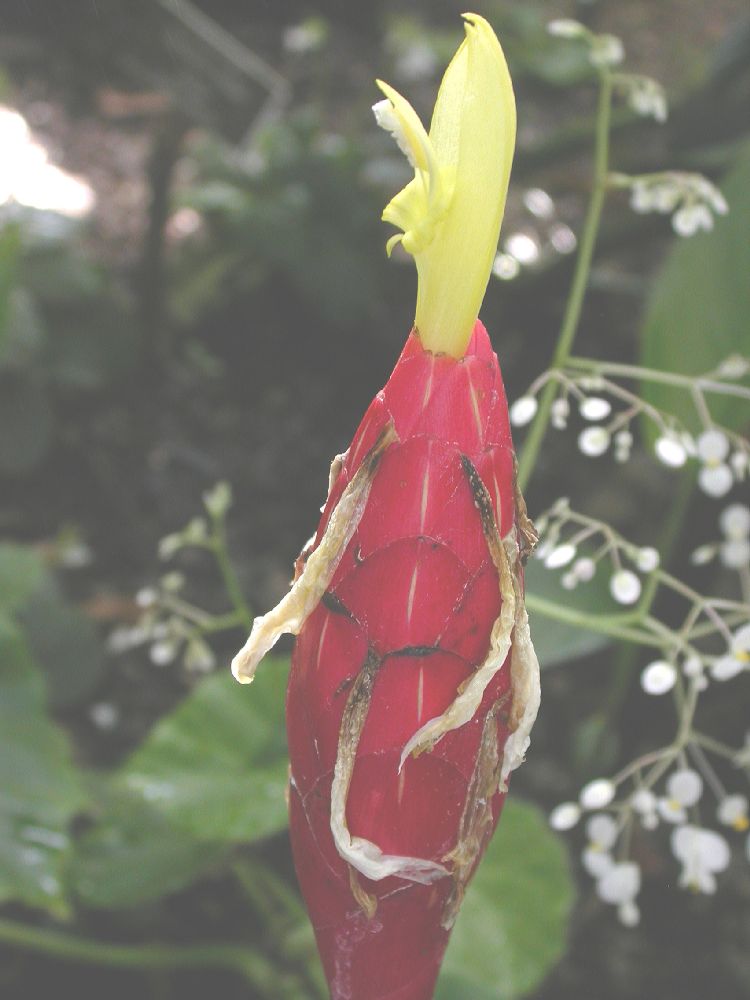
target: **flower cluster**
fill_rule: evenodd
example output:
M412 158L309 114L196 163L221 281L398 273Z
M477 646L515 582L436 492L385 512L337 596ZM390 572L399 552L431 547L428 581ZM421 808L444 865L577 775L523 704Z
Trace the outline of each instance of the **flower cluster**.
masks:
M618 65L623 61L625 53L622 42L618 37L611 34L596 34L581 23L573 19L556 19L548 23L547 28L549 35L565 39L581 39L588 47L588 57L592 65L601 70Z
M719 518L719 525L722 536L721 540L699 546L692 554L692 562L697 565L703 565L711 561L718 555L721 563L726 567L739 572L745 598L750 599L750 507L744 504L735 503L724 509Z
M111 653L121 653L139 646L148 645L150 661L157 666L167 666L180 658L185 668L192 673L206 673L216 666L216 658L206 636L244 624L249 615L244 607L236 605L234 611L224 615L211 614L189 602L182 594L186 580L181 572L171 571L162 576L157 585L145 586L135 594L135 602L141 613L136 624L119 626L109 635L108 646ZM232 502L231 490L227 483L221 482L203 496L206 517L193 518L182 531L165 536L158 545L161 560L170 560L185 548L203 548L214 556L230 597L238 591L228 559L224 530L224 521Z
M620 605L634 605L642 593L642 575L649 575L658 569L660 562L659 552L651 546L638 547L626 542L605 523L572 511L567 498L562 498L536 521L541 538L534 555L550 570L565 569L560 582L565 589L573 590L581 583L588 583L595 578L598 563L606 560L609 566L608 587L612 598Z
M628 105L636 114L646 117L653 117L657 122L662 123L666 121L668 114L668 108L665 90L659 82L645 75L633 74L615 74L614 81L616 89L625 96Z
M538 394L547 383L557 384L559 391L551 406L550 423L560 431L567 427L574 404L585 426L578 432L578 448L586 457L597 458L612 450L616 461L623 463L630 457L634 437L631 427L643 417L655 427L654 455L660 463L670 468L680 468L690 460L698 464L698 485L705 494L715 498L726 496L736 483L744 479L750 466L750 442L739 434L719 426L713 421L705 397L714 392L750 401L750 390L735 382L750 370L748 359L736 356L727 359L716 370L701 376L668 375L669 383L683 389L694 405L702 430L695 435L673 415L647 402L621 383L607 376L620 374L629 379L658 383L666 377L665 373L632 366L589 362L585 359L573 359L565 369L552 369L542 374L510 408L511 424L522 427L533 420L539 408Z
M677 234L684 237L691 236L703 230L707 231L713 228L715 216L725 215L728 211L727 202L720 190L710 181L701 174L677 171L665 171L656 173L632 176L620 173L609 174L610 187L630 190L630 204L632 209L640 214L653 212L672 215L672 227Z
M727 868L731 856L730 839L750 830L748 797L744 792L726 789L708 754L729 762L750 780L750 738L745 747L733 748L699 731L695 725L701 695L711 682L725 683L750 669L750 602L705 597L662 569L656 549L631 545L608 525L572 511L567 500L559 500L539 521L541 540L537 552L549 570L564 570L561 581L566 588L600 581L597 564L607 561L610 592L618 603L629 605L638 603L644 575L649 577L654 594L660 588L672 593L671 605L680 598L689 605L682 621L674 627L654 618L648 607L624 617L631 639L658 652L641 670L641 687L649 697L673 696L679 725L675 737L666 747L644 754L612 778L599 778L584 786L577 802L563 802L552 811L549 822L557 830L571 830L586 813L586 838L581 857L582 867L594 878L597 894L604 902L616 906L619 918L627 927L639 922L637 900L642 877L637 858L630 856L634 830L655 831L662 826L671 829L669 840L672 855L680 866L679 884L698 892L714 893L718 875ZM750 531L750 509L736 503L721 513L720 522L726 541L713 547L716 552L725 544L739 543L740 553ZM707 828L700 815L713 815L726 834ZM601 618L604 630L615 621L612 616ZM716 802L713 807L706 805L707 790ZM750 836L745 837L745 850L750 858Z
M634 827L651 832L663 825L671 831L668 838L672 855L680 867L679 886L710 895L717 889L717 876L728 867L731 857L730 843L725 834L690 821L704 807L704 788L709 785L716 800L715 815L719 824L732 831L730 835L745 834L750 826L748 797L742 794L728 794L703 752L696 746L695 755L700 771L688 765L683 754L675 754L671 748L638 762L614 779L597 779L584 786L577 802L564 802L555 807L550 815L550 826L559 831L571 830L588 813L581 862L584 869L595 881L596 893L603 902L616 906L619 919L626 927L639 923L640 915L636 901L641 887L641 867L628 853ZM746 837L746 852L750 858L750 837Z

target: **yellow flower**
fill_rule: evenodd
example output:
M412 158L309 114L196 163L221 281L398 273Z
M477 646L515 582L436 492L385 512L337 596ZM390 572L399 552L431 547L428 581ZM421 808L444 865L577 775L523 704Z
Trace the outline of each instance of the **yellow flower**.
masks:
M511 80L500 44L488 22L477 14L464 14L466 36L449 64L440 86L428 134L410 103L389 85L377 81L386 98L373 108L379 124L391 132L416 172L414 178L386 206L382 218L403 230L388 240L388 253L398 241L414 257L419 277L415 323L425 349L460 357L464 354L485 293L497 247L515 143L516 113Z

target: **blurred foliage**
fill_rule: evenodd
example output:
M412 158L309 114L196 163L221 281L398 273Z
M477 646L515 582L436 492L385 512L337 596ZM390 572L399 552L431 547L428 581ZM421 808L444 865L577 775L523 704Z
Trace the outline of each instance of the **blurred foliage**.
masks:
M653 286L643 327L641 357L643 366L689 374L709 372L731 355L748 355L750 297L750 147L745 147L721 186L731 210L727 216L718 220L714 231L698 240L680 241L674 246ZM675 414L690 427L695 425L695 408L691 400L670 386L648 382L640 390L645 401ZM710 408L717 422L739 431L746 422L746 413L731 400L713 397Z
M58 215L25 210L0 227L0 475L21 476L31 474L49 455L60 429L60 409L66 398L104 392L130 372L136 364L139 347L138 327L133 323L127 297L107 269L92 262L76 248L79 236L74 226Z

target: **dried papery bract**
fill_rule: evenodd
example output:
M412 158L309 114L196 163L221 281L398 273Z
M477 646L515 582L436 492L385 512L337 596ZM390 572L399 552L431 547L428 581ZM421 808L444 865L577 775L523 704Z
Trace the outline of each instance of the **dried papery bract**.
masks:
M232 665L238 680L250 680L259 661L283 631L297 633L287 698L287 723L291 764L290 827L296 867L334 1000L429 1000L463 895L499 818L510 771L523 760L539 701L539 673L524 606L522 562L536 538L515 482L515 464L502 377L486 331L477 317L497 242L514 142L515 115L510 81L498 41L483 18L466 14L466 37L445 75L429 136L408 103L386 84L377 119L394 135L415 169L415 179L390 202L384 216L404 230L396 239L418 259L419 287L416 323L390 379L369 407L346 454L333 463L327 500L316 535L298 561L293 588L276 609L256 621L250 638Z

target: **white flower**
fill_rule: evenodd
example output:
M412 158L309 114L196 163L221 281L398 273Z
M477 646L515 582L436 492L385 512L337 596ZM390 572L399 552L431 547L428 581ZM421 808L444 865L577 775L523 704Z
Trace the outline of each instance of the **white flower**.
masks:
M652 117L659 122L666 122L668 110L664 88L659 83L651 78L643 76L625 77L628 93L628 104L639 115Z
M720 526L726 540L720 545L720 557L723 564L729 568L739 569L750 564L750 509L742 504L732 504L723 511L719 519Z
M614 437L615 454L614 455L616 461L620 463L626 462L630 456L633 442L633 435L629 430L624 429L617 432Z
M711 673L714 679L722 681L730 679L750 667L750 624L744 626L734 633L729 650L724 656L717 658L711 666Z
M632 926L638 923L640 915L635 900L641 887L641 875L639 866L634 861L616 863L610 866L598 880L596 887L597 894L604 902L617 906L619 919L627 926Z
M582 865L588 874L597 879L601 878L614 864L614 860L609 852L600 850L596 848L589 846L582 851L581 858Z
M635 562L638 569L643 572L651 572L659 566L660 562L659 551L652 547L642 547L636 552Z
M703 659L696 655L689 655L684 661L682 667L683 674L691 680L695 688L700 691L704 690L708 685L708 681L705 675Z
M133 648L145 642L151 637L151 633L149 629L141 625L135 626L120 626L116 628L109 634L106 644L108 651L115 654L124 652Z
M515 426L523 426L529 423L534 417L538 409L538 404L536 398L532 396L522 396L513 403L510 408L510 422Z
M609 34L603 34L592 37L589 57L592 64L598 67L607 67L616 65L622 62L624 58L624 48L621 40L616 36Z
M579 406L580 415L586 420L595 421L606 418L611 412L612 406L606 398L590 396L582 400Z
M188 642L185 654L184 663L187 670L197 673L204 673L208 672L214 668L216 664L216 659L214 654L209 645L203 640L199 638L193 638Z
M174 661L177 655L178 649L177 643L169 639L157 641L149 648L149 657L154 664L158 666L164 666Z
M566 397L558 397L552 402L550 414L552 426L556 429L561 430L565 429L570 410L570 406Z
M615 795L615 787L612 781L608 779L596 779L586 784L580 792L579 801L584 809L599 809L604 808L611 803Z
M675 468L683 466L687 459L687 452L683 443L673 433L666 433L658 438L654 446L656 456L662 464Z
M618 833L618 825L612 817L604 813L598 813L590 817L586 825L586 830L589 846L601 852L609 851L617 841Z
M741 794L732 794L724 797L719 803L717 814L719 822L734 829L739 832L743 832L750 827L750 821L748 817L748 810L750 805L746 796Z
M629 899L618 907L618 918L623 925L630 928L638 925L640 921L640 911L636 903Z
M713 227L713 217L708 207L702 203L688 203L675 212L672 219L672 225L675 232L682 237L689 237L701 230L710 231Z
M728 867L730 859L730 849L726 840L719 834L713 831L690 825L685 825L674 831L671 840L672 852L683 867L680 878L680 885L701 892L710 894L715 892L716 888L715 874L724 870Z
M703 545L694 550L691 556L691 562L695 565L705 565L713 559L717 550L715 545Z
M551 813L549 819L550 826L555 830L562 831L573 828L577 823L581 815L581 808L576 802L563 802L554 808Z
M659 183L650 182L645 180L636 180L632 182L630 204L632 209L640 214L654 211L665 214L673 211L679 202L681 196L679 187L670 181Z
M726 494L731 488L734 479L731 468L726 461L730 448L727 436L722 432L714 428L704 431L696 441L698 457L704 463L699 475L699 484L702 490L710 496L718 497Z
M158 591L153 587L143 587L135 594L135 602L139 608L145 609L154 605L158 600Z
M660 695L668 692L673 688L677 677L677 672L673 664L663 660L657 660L648 665L641 674L641 685L646 694Z
M747 538L750 534L750 508L743 504L735 503L724 509L719 518L719 525L724 535L729 539L734 539Z
M588 33L584 25L574 19L564 18L551 20L547 25L547 30L550 35L563 38L573 38L580 37Z
M720 363L717 369L717 373L721 378L736 379L744 377L750 370L750 360L738 354L734 354L727 357L724 361Z
M178 533L174 533L164 537L159 541L158 548L158 552L159 558L165 561L169 559L182 547L183 543L182 536Z
M634 604L640 596L641 592L641 583L636 574L631 571L621 569L614 573L610 580L609 589L614 600L621 604L627 605Z
M544 561L546 567L552 569L564 567L575 557L577 551L575 545L568 543L564 543L554 547L546 556Z
M657 809L658 803L656 796L650 789L644 788L638 788L631 797L630 803L634 811L638 813L642 824L647 829L653 829L657 827L659 822Z
M722 543L720 547L720 557L722 564L728 568L738 570L750 564L750 539L737 539Z
M101 701L91 706L89 710L89 717L94 725L99 729L104 730L112 730L117 725L120 715L118 707L114 703Z
M737 480L742 482L750 466L750 455L744 451L738 450L731 455L730 460L730 464Z
M574 562L572 570L578 580L582 582L588 582L594 577L596 568L593 560L588 557L581 557Z
M666 783L667 796L657 800L658 812L663 819L671 823L682 824L687 821L686 809L695 805L700 799L703 789L703 780L697 772L691 769L685 768L674 772Z
M599 457L607 451L610 443L610 434L605 428L598 426L584 429L579 435L578 440L578 445L581 452L585 455L592 457Z

